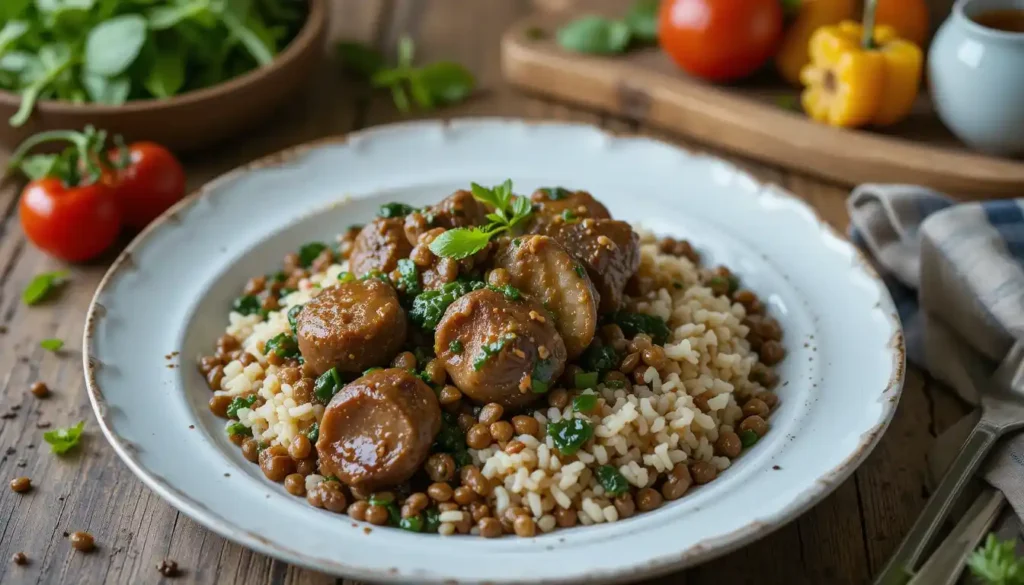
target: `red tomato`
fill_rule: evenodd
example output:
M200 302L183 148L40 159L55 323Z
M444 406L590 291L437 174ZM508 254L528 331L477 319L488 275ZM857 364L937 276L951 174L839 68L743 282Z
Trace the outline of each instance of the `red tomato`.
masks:
M53 256L71 262L80 262L94 258L105 250L116 240L121 224L121 217L114 191L109 185L99 182L90 185L67 188L60 179L47 177L30 182L22 192L19 204L19 214L22 227L29 240L38 247Z
M126 167L117 171L117 176L115 180L116 194L121 209L124 224L136 229L141 229L183 197L185 192L185 175L181 163L165 148L152 142L139 142L131 144L128 148L129 159ZM120 150L114 149L108 153L111 160L118 162L121 155Z
M692 75L713 81L729 81L742 78L754 72L774 54L783 30L783 14L780 0L662 0L659 17L659 42L663 50L683 69Z

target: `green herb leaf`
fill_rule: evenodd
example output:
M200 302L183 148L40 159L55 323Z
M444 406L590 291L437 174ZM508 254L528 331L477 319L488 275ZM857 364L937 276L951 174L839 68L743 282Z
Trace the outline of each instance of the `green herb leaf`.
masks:
M381 206L378 211L378 217L385 218L402 218L416 211L416 208L403 203L393 202Z
M653 43L657 42L658 28L658 16L660 4L660 0L636 0L631 6L625 17L625 21L634 39L642 42Z
M245 408L251 408L255 403L257 399L256 394L251 394L244 397L235 397L231 402L226 410L227 418L238 419L238 410Z
M487 231L477 227L471 228L457 228L446 231L429 243L429 248L436 256L457 259L462 259L472 255L481 250L486 246L495 232Z
M631 36L630 28L626 23L597 16L586 16L568 23L558 30L556 38L560 46L571 51L582 53L607 55L623 53L629 44Z
M176 51L163 51L157 55L156 60L150 70L145 82L145 88L158 98L168 98L177 94L184 85L186 65L184 55Z
M516 301L520 300L522 298L522 294L520 290L510 285L503 285L501 286L488 286L489 289L500 293L509 300Z
M1016 551L1016 543L1014 539L1000 541L995 534L990 533L983 544L971 554L966 563L975 577L985 585L1024 585L1024 559L1017 558Z
M30 180L35 180L55 174L55 169L59 161L59 155L35 155L26 158L20 163L19 168Z
M337 278L339 282L343 283L354 282L356 279L355 275L347 271L343 271L339 273Z
M463 353L464 349L463 343L459 339L453 340L449 343L449 350L451 353L458 354Z
M135 14L125 14L100 23L91 30L86 40L85 51L85 66L87 71L108 77L115 77L124 72L138 57L146 39L147 21L142 16Z
M302 246L298 252L300 264L302 267L306 268L310 267L313 262L327 247L327 245L321 242L310 242Z
M440 512L437 508L431 507L424 511L424 531L430 533L437 533L441 523L439 519Z
M265 347L265 352L268 356L272 353L281 358L293 358L301 355L298 346L296 336L284 333L280 333L266 342Z
M314 394L321 403L327 404L342 387L342 383L341 378L336 368L332 368L317 378L314 384Z
M740 436L741 443L744 448L753 446L760 438L755 431L749 429L740 432L739 436Z
M593 425L588 421L576 418L572 418L547 423L547 433L551 438L556 448L564 455L574 455L593 435Z
M444 284L440 289L424 291L415 297L409 315L410 319L421 328L430 332L436 328L448 306L462 296L472 291L484 288L486 284L479 281L466 281L458 280L454 282ZM425 361L417 356L419 362Z
M418 514L408 518L400 518L399 527L405 530L413 532L422 532L424 528L424 523L422 515Z
M627 338L631 338L640 332L652 337L654 343L661 345L667 342L672 333L664 320L656 316L637 313L617 312L611 316L611 321L619 326Z
M305 434L309 441L315 445L319 437L319 422L313 422L307 430Z
M501 352L509 342L513 342L516 338L516 334L504 334L493 342L481 345L480 349L481 353L474 359L473 366L474 371L478 371L482 369L491 358Z
M574 376L574 386L578 389L587 389L597 387L599 374L595 371L591 372L577 372Z
M561 186L554 187L543 187L538 190L544 193L549 200L554 201L563 200L571 195L571 191Z
M232 309L236 312L244 316L260 313L261 309L261 301L254 295L244 295L235 299Z
M375 48L356 42L343 41L336 44L335 52L341 60L344 69L356 75L361 78L368 79L385 67L385 57Z
M70 273L67 271L55 271L40 274L34 277L22 293L22 300L27 305L34 305L45 299L48 295L66 282Z
M590 371L601 373L617 368L619 364L618 355L614 348L610 346L602 346L595 343L588 346L582 355L580 361L580 365Z
M627 480L618 469L611 465L603 465L596 470L596 475L606 494L610 496L617 496L629 492L629 485Z
M90 100L97 103L114 106L120 105L126 102L130 96L131 86L130 78L124 76L115 78L108 78L102 75L88 72L84 72L80 80Z
M77 445L80 441L85 421L83 420L72 427L64 428L60 428L50 431L44 432L43 437L44 441L51 446L51 451L59 455L65 453Z
M230 12L221 13L221 18L226 27L233 37L237 38L255 60L261 66L269 65L273 60L275 48L267 44L252 28L252 23L246 23Z
M295 305L290 307L287 313L287 318L293 334L297 334L297 320L299 313L303 310L303 305Z
M394 495L390 492L378 492L370 495L368 499L368 504L375 506L386 506L394 502Z
M441 61L423 67L418 70L414 77L424 89L430 100L429 105L420 106L427 110L436 104L445 105L456 104L466 99L472 92L476 84L476 79L470 71L458 63L447 61Z
M236 421L226 425L225 431L228 436L238 435L245 436L253 436L253 430L241 423Z
M64 342L62 340L54 338L45 339L40 342L40 347L48 351L55 352L59 351L64 346Z
M398 283L406 296L414 297L420 293L422 289L420 285L418 270L414 262L408 258L404 258L397 261L397 269L399 273Z
M596 408L598 403L598 397L594 394L582 394L575 397L573 401L573 411L585 414L588 414Z

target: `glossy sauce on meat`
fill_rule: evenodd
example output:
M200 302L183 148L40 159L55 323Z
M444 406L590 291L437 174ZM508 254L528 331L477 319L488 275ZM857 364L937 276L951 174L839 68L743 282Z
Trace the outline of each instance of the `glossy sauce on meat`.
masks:
M597 326L598 297L594 287L583 266L552 238L540 235L530 235L503 241L494 259L495 266L503 268L509 273L511 284L542 304L554 317L555 325L565 344L568 360L578 357L593 340Z
M420 235L433 228L440 228L449 229L487 224L486 216L489 211L485 205L474 198L471 192L464 190L459 190L443 199L435 205L424 210L411 213L405 218L404 229L408 241L413 245L417 244Z
M478 404L494 402L508 408L520 408L539 398L563 371L566 359L565 344L555 328L552 318L542 306L527 299L511 300L501 293L486 288L464 295L448 307L435 332L435 353L443 362L450 377L463 394Z
M353 281L326 288L302 308L296 319L296 330L299 349L307 365L319 375L334 367L343 372L359 373L370 367L386 365L400 349L406 338L407 330L407 319L394 288L374 277L363 281Z
M575 218L612 219L606 207L586 191L570 191L559 187L536 190L531 196L531 200L534 204L535 217L542 220L565 216L568 211L570 216Z
M543 232L557 241L571 254L582 262L600 297L599 312L603 314L616 311L621 307L625 285L639 267L640 261L639 237L628 223L609 219L585 219L577 221L555 221L544 227Z
M407 480L423 465L441 425L441 412L435 394L423 381L404 369L391 368L371 372L345 386L330 400L320 424L319 438L316 444L321 473L338 477L344 484L372 490L381 487L392 486Z
M358 276L362 276L374 270L387 273L397 268L398 260L408 257L413 248L405 236L402 218L377 218L363 228L355 239L349 259L351 272Z

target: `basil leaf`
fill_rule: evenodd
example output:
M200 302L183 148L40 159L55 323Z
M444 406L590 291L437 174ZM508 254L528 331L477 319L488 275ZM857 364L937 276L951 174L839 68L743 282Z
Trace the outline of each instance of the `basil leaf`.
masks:
M65 282L70 273L66 271L55 271L40 274L33 278L33 279L24 290L22 294L22 300L27 305L34 305L45 299L48 294Z
M494 232L485 231L478 228L456 228L444 232L430 243L429 248L436 256L457 259L465 258L474 254L486 246Z
M127 14L100 23L90 31L86 40L85 51L85 66L87 71L109 77L120 75L138 58L147 35L147 22L141 15Z
M652 43L657 41L658 30L658 14L661 0L636 0L631 6L625 18L625 22L629 28L633 39L643 42Z
M128 77L108 78L98 74L88 72L84 72L81 81L91 101L102 104L115 106L125 103L130 95L131 83Z
M629 26L625 22L611 20L600 16L586 16L568 23L558 30L556 38L560 46L570 51L594 54L618 54L624 52L630 41L631 33Z
M187 19L193 18L201 12L207 10L207 3L202 1L198 1L190 3L168 6L158 6L154 8L147 13L147 17L149 28L153 30L162 30L171 29Z
M164 51L157 55L155 62L150 69L145 82L146 89L157 98L166 98L176 95L184 85L185 77L185 63L184 56L176 51Z
M221 15L222 21L233 36L238 39L260 66L265 66L272 62L274 53L274 47L266 45L263 39L249 26L232 13L225 13Z
M335 53L341 60L343 68L359 77L368 79L384 68L384 56L377 50L362 43L343 41L338 43L335 48Z
M6 23L0 31L0 54L6 53L12 45L26 33L30 30L30 25L23 21L12 20Z

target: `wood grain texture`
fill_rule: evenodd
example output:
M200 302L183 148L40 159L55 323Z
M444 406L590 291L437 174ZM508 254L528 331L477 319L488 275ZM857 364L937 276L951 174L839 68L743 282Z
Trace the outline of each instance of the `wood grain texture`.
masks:
M295 567L246 550L207 531L154 496L121 464L95 427L84 389L78 352L85 308L112 255L92 265L72 268L75 280L52 301L32 309L22 306L19 293L34 274L59 267L25 242L16 219L16 191L9 185L0 191L0 328L0 403L0 414L18 405L14 419L0 419L0 478L28 475L37 487L25 496L0 488L0 583L137 584L162 583L197 583L213 585L368 585ZM964 407L913 371L892 428L860 470L815 508L763 540L700 567L646 581L645 585L818 584L861 584L894 547L923 503L924 458L936 432L959 418ZM617 133L642 133L698 151L702 147L633 120L611 117L523 95L502 82L498 38L508 24L532 12L540 1L467 2L463 0L333 0L332 38L360 39L391 51L404 33L416 40L419 59L453 59L468 65L478 76L482 90L465 104L429 115L457 116L490 115L577 121L599 125ZM329 65L311 83L301 102L282 110L268 128L186 159L192 188L246 161L314 138L401 119L388 97L347 81ZM780 183L808 201L837 229L846 230L845 188L731 155L725 157L765 181ZM88 436L80 453L60 460L42 448L39 421L63 426L85 419ZM72 552L63 532L85 529L95 534L99 549L90 556ZM154 567L165 558L175 559L184 572L179 580L162 579ZM37 347L45 337L62 337L68 345L63 355L50 355ZM26 392L34 380L44 380L55 390L52 397L40 401ZM32 564L20 568L6 560L19 550L30 557Z
M542 10L511 27L502 39L502 68L509 81L536 94L669 129L710 145L770 163L850 185L865 182L896 182L925 184L948 193L973 198L1009 197L1019 195L1024 184L1024 161L987 156L967 150L939 121L923 93L909 119L883 132L838 129L813 122L805 116L777 106L779 98L794 99L795 90L781 86L770 77L728 86L713 86L685 76L656 48L635 50L612 58L566 52L554 41L554 32L569 19L595 11L619 14L623 10L620 2L576 2L571 10Z

